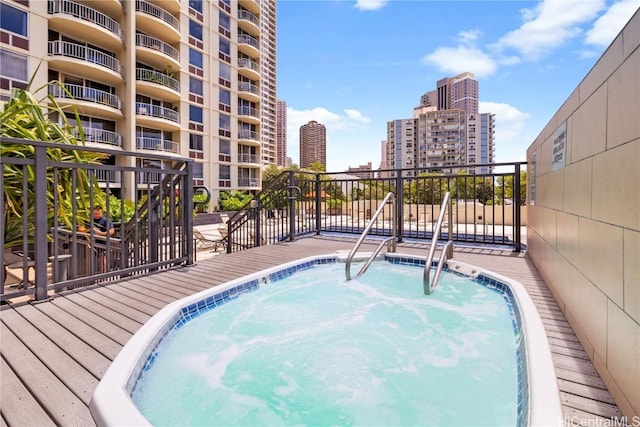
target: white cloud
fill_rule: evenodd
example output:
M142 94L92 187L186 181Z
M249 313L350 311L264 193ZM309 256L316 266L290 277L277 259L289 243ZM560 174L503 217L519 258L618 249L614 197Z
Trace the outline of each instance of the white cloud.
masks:
M504 35L493 47L499 50L512 47L527 59L532 60L539 59L560 46L570 39L583 33L578 25L595 18L605 5L604 0L573 1L561 0L543 0L533 9L523 9L521 13L524 22L521 27Z
M433 52L425 56L422 60L423 64L434 65L441 71L449 73L457 74L468 71L473 73L478 77L482 77L491 75L496 72L497 66L495 61L482 51L474 47L460 45L456 47L440 47Z
M463 44L469 46L473 46L475 41L483 34L480 30L471 30L463 31L465 30L458 32L458 40Z
M496 142L501 144L510 143L521 143L522 133L525 128L526 121L531 118L530 114L520 111L515 107L506 103L486 102L479 102L479 111L482 113L491 113L495 114Z
M388 0L356 0L355 8L362 10L377 10L385 6L388 2Z
M587 44L606 47L611 43L631 17L640 6L640 0L621 0L614 4L601 16L597 19L593 26L586 34L585 43Z

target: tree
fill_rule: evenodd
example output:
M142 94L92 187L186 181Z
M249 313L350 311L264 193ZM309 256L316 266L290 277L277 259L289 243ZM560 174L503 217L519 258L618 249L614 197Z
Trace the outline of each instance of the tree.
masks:
M30 91L33 77L25 89L13 89L8 100L0 105L0 136L18 138L77 146L84 145L85 139L78 112L73 110L78 126L70 124L63 110L50 95L38 101ZM35 210L33 201L35 200L34 167L30 165L24 166L3 162L4 222L4 247L14 247L33 240L35 228ZM103 194L98 185L97 180L90 180L88 170L79 168L75 170L61 168L57 170L57 185L54 185L54 173L50 169L47 175L46 199L49 225L53 225L54 217L62 225L70 228L79 222L88 222L91 209L91 191L97 197ZM99 164L107 155L73 149L67 150L56 148L47 149L47 160L54 162L70 162L88 164ZM35 151L32 145L3 142L0 148L0 157L34 158ZM52 84L57 84L63 90L67 91L60 82L52 81L42 88L36 89L36 93ZM23 193L23 177L27 176L27 192ZM26 217L27 233L23 233L23 221ZM27 207L25 211L23 200L27 200ZM60 123L51 120L56 116ZM73 181L74 170L76 177Z
M496 194L500 200L509 199L513 199L515 203L514 192L514 180L513 176L501 176L497 178L497 183ZM520 192L521 204L525 204L526 202L527 174L526 171L520 171Z

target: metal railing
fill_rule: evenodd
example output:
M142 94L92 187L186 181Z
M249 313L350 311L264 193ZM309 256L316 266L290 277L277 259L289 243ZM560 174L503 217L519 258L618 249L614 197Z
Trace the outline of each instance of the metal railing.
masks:
M258 40L254 37L248 34L239 34L238 37L238 43L241 44L247 44L257 49L259 49L259 44Z
M253 117L258 118L260 117L259 112L259 110L253 107L249 106L244 106L240 105L239 107L238 105L238 115L249 116Z
M239 153L238 156L238 163L259 163L258 158L258 156L253 154L247 154Z
M83 128L84 133L86 142L102 143L111 145L119 147L122 146L122 136L116 132L102 129L92 128ZM80 138L80 132L77 128L72 130L72 133L78 138Z
M259 87L251 82L239 81L238 84L238 90L242 92L249 92L254 94L259 95Z
M437 245L444 222L444 217L448 212L448 226L450 227L453 222L451 198L451 193L447 192L441 205L440 213L438 219L431 241L430 249L426 261L423 276L423 289L425 295L430 295L437 286L443 265L445 261L453 257L453 247L452 232L448 233L449 238L442 251L441 256L438 262L433 280L430 280L430 274L432 263L434 258Z
M179 93L180 87L180 82L176 79L164 73L153 70L142 68L136 68L136 80L150 82L158 84L169 88Z
M247 10L245 9L242 9L238 10L238 19L241 20L245 20L250 22L257 26L259 26L259 19L253 14Z
M121 72L121 66L119 61L114 56L108 55L98 50L90 48L80 44L70 42L58 41L48 41L48 56L62 56L82 60L105 67L120 74Z
M116 109L121 110L122 105L119 97L114 94L101 90L86 86L64 83L62 88L58 83L51 83L48 87L48 93L55 97L87 101L106 105Z
M389 192L382 202L378 209L371 218L360 237L350 252L346 260L345 267L346 281L352 280L350 267L353 259L361 245L364 241L373 226L381 215L386 204L390 201L392 202L392 212L396 212L395 198L394 194ZM392 226L392 236L383 240L371 254L365 263L355 277L356 278L365 273L373 261L381 251L382 248L386 243L388 252L396 252L396 227ZM391 223L396 224L392 213Z
M179 31L180 28L178 19L170 13L164 9L156 5L143 0L136 0L136 10L155 17L165 22L171 26L175 29Z
M136 148L157 151L162 151L174 153L179 153L179 143L174 141L167 140L159 138L149 137L136 137Z
M259 73L260 69L259 64L255 61L248 58L238 58L238 66L241 68L247 68Z
M167 43L163 41L158 39L141 33L136 33L136 46L145 47L154 50L158 51L170 57L179 63L179 51Z
M0 274L0 301L31 295L37 300L45 300L50 293L116 280L133 275L141 275L175 266L194 264L193 226L193 160L173 156L145 155L106 148L52 143L0 137L3 150L1 160L4 170L0 185L3 189L0 211L3 221L0 225L0 242L5 249L3 260L5 267ZM91 207L97 204L103 205L105 215L114 225L115 235L99 236L95 234ZM122 164L145 164L145 166L125 166L77 162L83 153L100 153L107 156L131 157ZM62 160L54 161L50 159L51 150L62 150ZM157 183L142 184L142 177L157 175ZM19 216L15 214L15 206L6 203L16 198L20 200ZM25 146L34 154L26 157L11 154L24 151ZM105 204L106 194L120 196ZM153 164L163 164L161 170Z
M122 38L122 33L120 25L117 21L98 11L74 1L66 0L49 0L48 7L48 14L66 14L82 20L91 22L107 30L115 35L119 38Z
M136 114L148 116L168 120L173 122L180 123L180 117L178 112L166 107L164 107L147 103L136 102Z
M259 133L256 131L244 129L239 129L238 132L238 137L239 139L243 139L259 141Z

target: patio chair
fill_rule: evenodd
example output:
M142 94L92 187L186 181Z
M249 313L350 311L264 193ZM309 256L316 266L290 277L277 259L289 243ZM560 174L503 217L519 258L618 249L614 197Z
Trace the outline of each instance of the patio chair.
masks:
M220 228L219 230L221 234L221 239L213 239L206 237L198 230L194 228L193 230L193 234L196 244L196 248L201 249L212 249L217 252L219 246L226 250L226 228L222 231L224 229Z

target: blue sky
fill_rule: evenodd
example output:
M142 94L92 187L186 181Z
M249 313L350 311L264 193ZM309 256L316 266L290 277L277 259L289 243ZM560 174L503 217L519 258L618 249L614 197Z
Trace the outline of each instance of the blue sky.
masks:
M527 148L640 6L640 0L446 1L404 0L277 0L277 96L288 104L288 156L299 164L299 126L315 119L327 127L327 170L336 172L372 161L374 169L379 166L381 141L386 139L386 122L410 117L423 92L435 89L437 80L467 71L474 73L480 85L480 111L496 113L496 162L525 160Z

